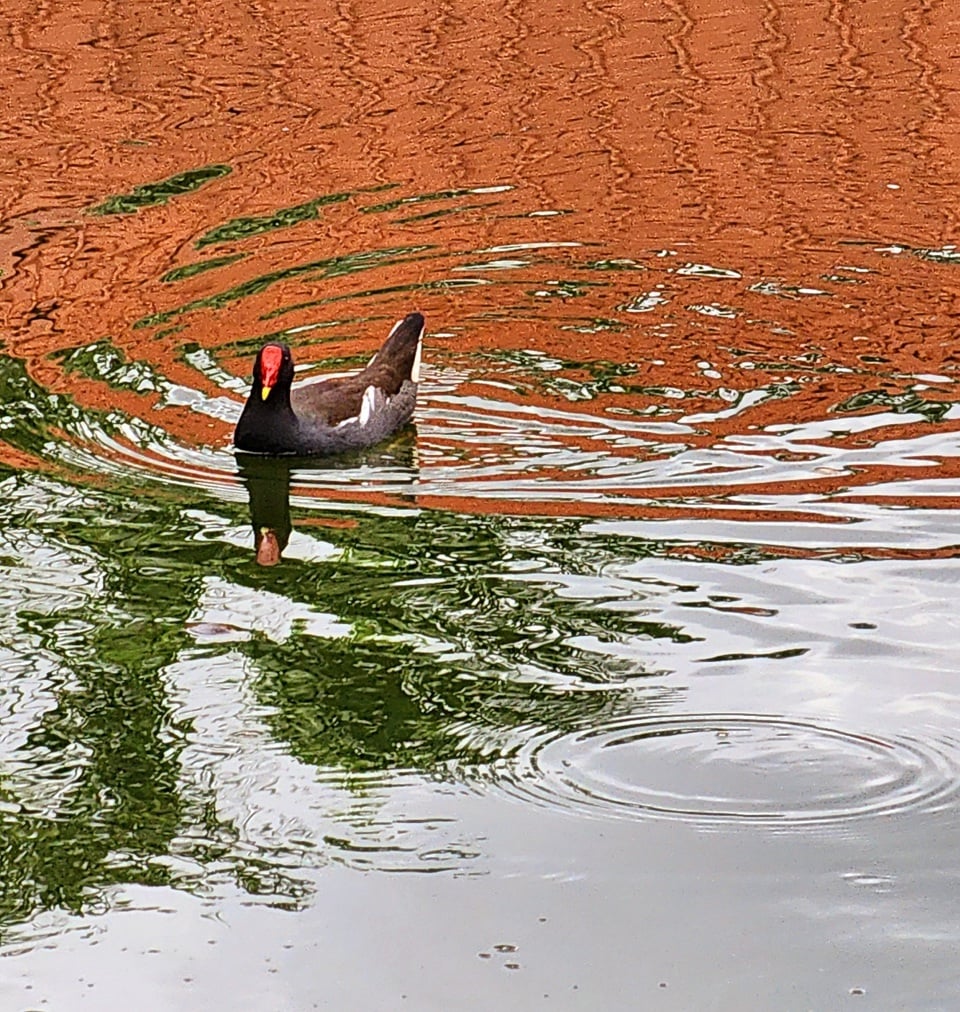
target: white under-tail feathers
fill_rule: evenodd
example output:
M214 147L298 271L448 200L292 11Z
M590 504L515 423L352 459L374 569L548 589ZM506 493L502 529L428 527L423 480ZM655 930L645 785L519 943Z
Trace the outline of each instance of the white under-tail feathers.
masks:
M366 388L362 397L361 406L359 414L340 421L336 427L357 423L361 426L368 424L378 406L378 402L386 402L390 399L378 388L372 385ZM420 379L422 343L424 328L422 328L418 338L415 356L409 379L414 383L419 383ZM402 319L396 322L387 339L393 335L404 320ZM369 361L367 368L375 362L379 350Z

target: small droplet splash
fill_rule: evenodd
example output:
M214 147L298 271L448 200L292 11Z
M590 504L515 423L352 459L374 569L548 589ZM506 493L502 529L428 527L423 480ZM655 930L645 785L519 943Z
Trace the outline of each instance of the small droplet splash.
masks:
M672 716L627 716L590 729L531 737L515 756L495 766L494 787L519 800L597 818L682 820L708 830L749 824L779 830L826 827L906 812L935 812L955 803L960 792L960 744L952 740L920 741L906 737L887 739L782 716L740 713L708 713Z

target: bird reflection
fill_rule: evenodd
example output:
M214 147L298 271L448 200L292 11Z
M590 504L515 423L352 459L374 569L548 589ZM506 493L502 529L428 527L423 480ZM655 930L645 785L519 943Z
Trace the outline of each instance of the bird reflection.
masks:
M282 554L288 543L292 528L289 499L291 471L290 458L263 457L239 452L236 456L240 477L248 489L251 522L254 533L254 547L257 564L268 566L276 565L281 560Z
M274 566L280 562L289 542L292 530L290 492L293 475L315 488L318 494L335 491L332 486L353 485L366 488L376 487L379 495L386 491L400 499L414 500L414 486L418 471L416 453L416 428L410 424L404 431L383 447L329 458L275 457L239 452L235 454L239 475L248 492L256 563L263 566Z

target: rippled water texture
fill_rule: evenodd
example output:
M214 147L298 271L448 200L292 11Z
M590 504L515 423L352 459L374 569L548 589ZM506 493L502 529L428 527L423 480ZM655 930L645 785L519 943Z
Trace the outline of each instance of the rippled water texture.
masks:
M9 1009L94 1007L192 1008L420 1010L501 1009L948 1009L958 1004L960 765L957 323L960 10L937 0L456 5L94 3L8 4L0 34L5 102L0 122L0 573L0 1005ZM401 315L416 308L426 316L425 376L414 424L385 446L331 461L238 459L230 443L257 348L267 338L290 343L302 375L360 367Z

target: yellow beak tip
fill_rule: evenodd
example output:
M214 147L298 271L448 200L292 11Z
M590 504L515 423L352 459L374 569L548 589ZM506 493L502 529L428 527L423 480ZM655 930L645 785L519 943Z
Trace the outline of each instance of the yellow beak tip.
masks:
M272 388L268 386L263 386L261 390L261 396L264 401L268 398Z

